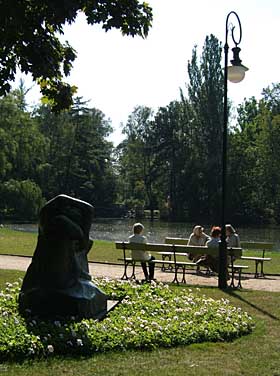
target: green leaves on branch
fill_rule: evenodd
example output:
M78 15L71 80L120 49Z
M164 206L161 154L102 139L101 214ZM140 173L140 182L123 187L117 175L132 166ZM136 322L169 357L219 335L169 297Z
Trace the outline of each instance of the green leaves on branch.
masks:
M0 5L0 95L5 95L10 92L11 86L9 82L14 80L17 68L26 74L30 72L35 81L39 81L42 93L49 99L54 111L59 111L65 108L69 108L73 102L72 98L75 88L63 82L63 77L68 76L72 68L72 64L76 57L76 51L67 43L62 43L57 36L63 33L63 25L74 22L79 12L85 13L89 24L101 23L104 30L107 31L113 28L119 29L125 35L146 37L152 21L152 11L146 2L141 3L137 0L120 0L116 1L102 0L57 1L47 0L24 0L11 3L9 0L2 0Z

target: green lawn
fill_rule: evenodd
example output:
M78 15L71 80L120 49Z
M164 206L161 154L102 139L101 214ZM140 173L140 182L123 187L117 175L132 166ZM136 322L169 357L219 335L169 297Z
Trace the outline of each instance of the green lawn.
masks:
M3 228L0 231L0 254L11 254L32 256L36 246L37 240L37 235L33 233L21 232ZM92 248L88 256L89 261L103 262L118 263L122 262L117 260L122 257L122 250L116 250L113 242L99 240L95 240ZM280 274L280 252L266 252L265 256L273 259L269 262L265 262L264 271L269 274ZM248 265L250 272L254 273L255 267L255 262L242 260L242 265ZM248 256L261 255L262 251L244 251L242 254Z
M240 307L251 315L256 322L256 326L252 334L240 338L230 343L205 343L169 349L160 349L153 351L133 351L97 354L87 358L58 357L46 360L17 363L0 363L0 371L4 374L25 376L50 375L55 376L62 375L97 376L102 375L107 376L146 375L163 376L172 375L176 376L185 375L218 375L275 376L279 375L280 363L279 355L280 351L280 293L253 291L237 291L223 292L216 288L201 288L201 294L217 299L223 298L229 299L231 304ZM0 290L6 281L13 282L24 273L5 270L0 270ZM177 289L181 287L173 287Z

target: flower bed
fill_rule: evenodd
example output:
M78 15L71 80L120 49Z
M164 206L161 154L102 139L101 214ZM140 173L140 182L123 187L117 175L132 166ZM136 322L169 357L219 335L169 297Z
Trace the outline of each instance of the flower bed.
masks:
M51 356L55 354L92 354L97 352L116 351L131 349L153 349L157 347L169 347L207 341L229 341L251 332L253 327L253 323L251 317L240 309L232 306L225 299L217 300L201 295L198 288L194 293L189 288L171 288L167 285L161 284L151 284L139 285L130 282L105 279L97 279L93 281L97 285L113 299L118 299L122 298L122 302L102 321L90 320L76 320L75 316L60 320L41 320L35 317L24 318L19 315L17 305L17 298L21 283L6 284L6 289L0 293L0 359L15 359L42 356Z

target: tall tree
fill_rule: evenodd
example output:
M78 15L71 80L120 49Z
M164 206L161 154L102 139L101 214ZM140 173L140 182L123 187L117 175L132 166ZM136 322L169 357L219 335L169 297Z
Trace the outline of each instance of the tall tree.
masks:
M139 35L145 38L151 25L152 19L152 10L147 3L136 0L121 0L115 1L107 0L87 1L89 0L69 1L37 0L23 0L19 1L1 0L0 6L0 95L5 95L10 91L11 87L9 82L14 80L17 67L24 73L31 73L34 80L40 84L42 94L51 100L52 106L55 111L70 107L72 103L72 96L76 88L72 87L64 81L64 77L69 75L76 53L68 42L62 43L58 37L63 34L63 27L66 23L70 24L74 22L79 12L83 12L86 16L88 24L100 23L105 31L115 28L120 30L124 35Z
M137 106L129 116L126 124L122 130L128 139L119 146L120 156L120 163L121 167L120 172L123 177L123 180L126 187L123 191L126 192L125 202L130 205L135 206L145 206L153 212L157 205L156 194L154 190L154 184L156 177L157 169L154 160L153 114L150 108L142 106Z
M194 115L193 128L193 140L197 149L198 167L196 172L197 180L197 204L198 214L212 218L213 221L217 220L219 216L221 177L222 134L223 114L223 73L221 65L221 55L222 51L221 44L215 36L211 35L206 37L200 61L198 61L197 52L197 47L194 48L191 61L188 64L189 81L188 88L189 100L193 110Z
M1 197L0 210L0 214L7 216L11 215L23 219L29 219L36 216L43 202L42 192L38 184L38 178L40 169L45 160L47 144L45 139L39 130L37 122L30 113L27 112L24 105L25 101L23 87L18 90L14 91L5 97L0 99L0 191Z
M73 195L79 198L90 202L101 207L113 202L115 198L115 184L113 176L111 156L113 147L111 143L106 140L112 129L109 122L101 111L94 108L88 108L85 103L78 98L73 108L69 111L58 115L51 113L49 107L43 106L39 109L38 118L40 125L42 131L48 141L49 147L49 151L46 162L41 171L41 184L44 188L44 192L47 198L53 197L55 195L61 193L65 193Z

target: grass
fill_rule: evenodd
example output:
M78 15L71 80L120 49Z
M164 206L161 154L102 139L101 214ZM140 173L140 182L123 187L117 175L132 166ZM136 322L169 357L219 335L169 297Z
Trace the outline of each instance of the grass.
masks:
M25 232L18 231L5 228L0 228L0 254L16 255L27 256L32 256L34 252L37 242L37 234L33 233ZM122 257L122 250L116 250L113 242L106 241L100 240L95 240L92 248L88 256L89 261L103 262L114 263L120 262L118 258Z
M36 246L37 240L37 234L17 231L5 228L1 228L0 231L0 254L11 254L28 256L32 256ZM88 261L115 263L123 263L117 259L122 258L122 250L116 250L114 242L99 240L95 240L92 248L88 256ZM264 267L264 271L268 274L280 274L280 252L266 252L265 257L272 257L272 262L265 262ZM255 273L255 263L252 261L242 260L242 265L249 265L249 272ZM262 251L244 251L242 255L251 256L261 255Z
M206 343L177 347L169 349L159 349L152 351L137 351L115 352L99 354L89 357L57 357L43 360L7 363L0 363L0 371L7 375L24 376L51 375L56 376L60 375L101 376L120 376L147 375L160 376L174 375L178 376L185 375L217 376L224 375L243 375L250 376L261 375L266 376L279 375L280 363L279 357L280 347L280 307L279 303L280 293L257 291L232 291L226 292L213 288L201 288L201 294L217 299L225 298L230 300L231 305L240 307L251 315L256 322L256 326L252 333L229 343ZM12 282L25 273L5 270L0 270L0 290L6 281Z

